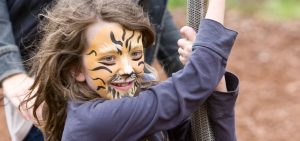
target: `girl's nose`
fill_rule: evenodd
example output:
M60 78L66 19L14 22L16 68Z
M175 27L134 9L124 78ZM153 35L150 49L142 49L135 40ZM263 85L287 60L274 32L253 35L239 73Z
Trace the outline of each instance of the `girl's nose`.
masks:
M122 66L120 70L120 74L122 75L123 74L131 74L133 72L133 68L130 62L131 61L125 60L123 61L122 62Z

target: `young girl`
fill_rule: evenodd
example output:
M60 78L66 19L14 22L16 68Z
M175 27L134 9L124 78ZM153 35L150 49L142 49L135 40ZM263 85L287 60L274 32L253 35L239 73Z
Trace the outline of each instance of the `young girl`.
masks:
M167 136L161 132L177 127L188 119L192 113L207 99L209 104L209 116L212 122L214 132L217 140L235 140L234 121L234 107L237 91L237 78L230 74L225 75L228 81L227 86L228 93L213 92L225 72L226 61L237 33L224 28L218 21L218 17L211 16L211 20L203 20L197 37L195 41L193 54L185 57L190 58L184 69L176 73L167 80L149 88L153 83L153 75L145 74L143 69L152 72L144 61L143 50L154 42L154 35L148 19L140 8L129 0L60 0L45 16L47 23L43 28L45 34L41 43L41 47L34 58L32 70L35 80L29 98L25 102L35 101L33 107L35 117L44 134L46 140L50 141L63 140L109 141L114 140L130 141L146 139L151 140L168 140ZM211 0L211 5L224 5L224 0ZM42 118L37 118L39 107L42 107ZM224 10L216 13L212 15L223 14Z

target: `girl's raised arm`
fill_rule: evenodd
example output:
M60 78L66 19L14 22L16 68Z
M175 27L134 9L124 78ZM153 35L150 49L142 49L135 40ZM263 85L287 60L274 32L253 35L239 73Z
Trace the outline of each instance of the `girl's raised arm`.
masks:
M216 21L222 24L223 26L224 22L224 18L225 8L225 4L226 0L209 0L208 8L205 18L207 19L211 19Z

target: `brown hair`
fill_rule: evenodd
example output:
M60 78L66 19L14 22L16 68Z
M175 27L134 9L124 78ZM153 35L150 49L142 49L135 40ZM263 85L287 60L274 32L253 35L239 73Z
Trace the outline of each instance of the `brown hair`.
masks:
M61 140L62 134L64 127L66 116L67 100L73 100L88 101L99 97L99 95L89 89L85 83L81 83L75 80L71 72L78 72L81 67L81 56L86 46L86 38L85 31L90 24L97 22L99 18L104 21L119 23L124 27L131 30L137 30L142 31L144 47L150 46L154 40L154 33L148 18L144 13L141 7L138 6L130 0L56 0L52 9L46 11L44 15L45 21L42 27L43 38L40 45L40 48L32 60L32 75L35 76L35 80L27 99L21 103L25 104L34 99L36 100L33 106L34 116L37 120L37 108L43 105L43 120L38 122L41 128L47 141L54 141Z

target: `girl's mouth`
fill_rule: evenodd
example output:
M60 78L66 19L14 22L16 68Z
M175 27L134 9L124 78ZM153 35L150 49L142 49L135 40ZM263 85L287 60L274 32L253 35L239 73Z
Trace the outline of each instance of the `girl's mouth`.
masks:
M128 91L133 87L134 81L129 81L131 82L113 82L109 84L115 89L119 91L126 92Z

